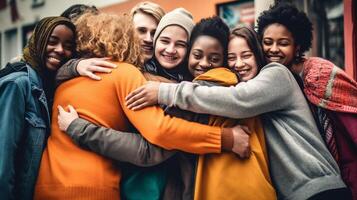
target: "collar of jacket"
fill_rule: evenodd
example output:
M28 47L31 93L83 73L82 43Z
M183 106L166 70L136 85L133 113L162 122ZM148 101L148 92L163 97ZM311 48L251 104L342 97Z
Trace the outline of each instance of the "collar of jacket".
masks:
M153 58L147 61L144 65L144 70L152 74L161 76L170 80L173 80L177 82L182 82L180 81L186 80L185 74L184 74L179 70L183 67L182 66L178 66L173 69L169 70L162 67L155 57L153 57Z

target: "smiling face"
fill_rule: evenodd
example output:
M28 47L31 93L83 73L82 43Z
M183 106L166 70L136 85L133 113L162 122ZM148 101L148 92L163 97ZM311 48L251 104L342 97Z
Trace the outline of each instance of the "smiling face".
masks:
M213 68L220 67L222 67L223 63L223 48L220 42L215 38L210 36L203 35L198 37L197 37L195 41L192 46L189 56L189 61L188 68L193 77L196 77L200 75Z
M187 44L188 36L185 30L179 26L173 25L165 28L161 33L158 38L156 42L155 49L155 56L157 60L161 66L167 69L172 69L176 67L181 63L182 63L185 57L187 50Z
M252 51L248 45L247 41L244 38L236 36L238 37L234 37L229 41L228 50L228 63L229 67L233 69L238 73L240 77L240 81L247 81L253 78L257 75L258 71L258 67L257 65L255 56Z
M144 56L144 61L146 61L152 58L154 52L153 47L153 39L158 23L156 19L152 16L141 12L136 12L133 17L133 21L134 27L137 33L140 40L141 49Z
M298 49L298 48L295 44L293 36L291 32L283 25L275 23L266 27L263 34L263 38L262 43L263 49L267 62L277 62L282 64L288 67L290 67L293 61L295 55Z
M71 29L64 25L57 25L52 32L50 37L47 43L46 49L45 60L45 64L48 70L55 71L60 67L71 57L74 50L74 34Z

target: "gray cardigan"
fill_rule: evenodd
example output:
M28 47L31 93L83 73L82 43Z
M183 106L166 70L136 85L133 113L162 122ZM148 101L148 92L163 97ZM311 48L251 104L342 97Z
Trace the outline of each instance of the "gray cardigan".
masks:
M203 113L217 115L234 118L245 118L260 115L262 119L267 141L271 175L278 194L279 199L299 200L308 198L318 193L326 190L346 187L341 178L338 166L327 149L320 135L303 94L290 71L285 66L275 63L271 63L263 68L259 74L253 79L247 82L240 83L234 87L207 87L188 82L182 82L179 84L173 84L161 83L159 91L159 104L163 104L177 107L199 113Z

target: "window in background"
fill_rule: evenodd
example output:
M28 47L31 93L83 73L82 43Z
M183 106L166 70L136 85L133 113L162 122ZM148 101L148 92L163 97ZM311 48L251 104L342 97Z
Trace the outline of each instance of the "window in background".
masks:
M36 24L31 24L29 25L23 26L22 29L22 43L23 47L25 47L27 43L31 36Z
M19 48L17 37L18 32L16 28L6 31L5 30L4 37L3 45L6 49L7 50L3 52L3 59L4 63L8 62L9 61L13 58L17 56L18 56L18 46Z
M254 20L255 15L254 10L254 1L252 0L242 0L238 1L235 1L226 3L222 3L216 4L216 12L231 29L235 27L240 24L244 24L249 26L253 28L254 24Z
M329 60L335 64L335 65L344 69L345 58L344 45L344 20L343 16L344 8L343 0L328 0L330 1L322 0L289 0L300 9L306 12L313 25L314 30L313 35L313 41L311 53L311 56L318 56Z

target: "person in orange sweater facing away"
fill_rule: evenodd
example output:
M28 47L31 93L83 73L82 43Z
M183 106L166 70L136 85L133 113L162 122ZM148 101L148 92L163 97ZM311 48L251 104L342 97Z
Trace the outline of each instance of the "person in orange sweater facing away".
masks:
M73 105L81 117L99 125L122 131L128 131L131 122L148 141L168 149L177 149L200 154L209 153L219 153L223 150L236 151L238 142L236 138L237 132L235 128L225 129L198 124L167 116L164 116L164 112L158 107L152 107L137 111L132 111L125 106L125 97L133 90L145 83L145 79L137 66L141 66L142 59L140 53L140 46L129 18L125 16L119 16L104 14L84 14L76 23L78 38L77 49L80 57L110 57L117 66L110 74L101 74L102 81L98 82L82 77L76 78L62 84L56 91L52 113L54 117L58 115L57 105ZM36 185L34 199L120 199L119 185L121 174L113 165L111 161L94 153L82 149L73 143L71 139L65 133L61 132L55 119L51 125L51 135L43 155Z

